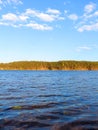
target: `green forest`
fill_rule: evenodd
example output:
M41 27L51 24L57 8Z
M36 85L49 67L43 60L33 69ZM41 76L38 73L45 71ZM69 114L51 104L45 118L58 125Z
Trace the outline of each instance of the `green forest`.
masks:
M89 61L60 61L54 62L38 61L18 61L16 62L4 63L0 63L0 70L98 70L98 62L94 62L93 60L93 62Z

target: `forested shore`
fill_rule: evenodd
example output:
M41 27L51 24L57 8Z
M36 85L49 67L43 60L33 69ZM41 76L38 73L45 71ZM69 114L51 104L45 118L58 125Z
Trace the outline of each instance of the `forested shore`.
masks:
M60 61L54 62L38 61L19 61L15 62L5 63L0 63L0 70L98 70L98 62L84 61Z

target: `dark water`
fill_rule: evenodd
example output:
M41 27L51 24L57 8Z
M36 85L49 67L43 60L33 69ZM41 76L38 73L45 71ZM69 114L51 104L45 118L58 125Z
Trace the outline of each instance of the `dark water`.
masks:
M98 71L0 71L0 130L98 130Z

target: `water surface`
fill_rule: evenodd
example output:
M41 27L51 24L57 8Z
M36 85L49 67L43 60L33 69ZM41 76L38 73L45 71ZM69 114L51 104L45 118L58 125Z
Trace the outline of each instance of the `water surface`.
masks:
M86 130L98 130L98 71L0 71L0 130Z

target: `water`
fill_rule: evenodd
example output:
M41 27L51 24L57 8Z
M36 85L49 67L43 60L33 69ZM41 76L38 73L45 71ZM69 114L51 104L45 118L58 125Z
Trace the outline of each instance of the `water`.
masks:
M98 130L98 71L0 71L0 130Z

